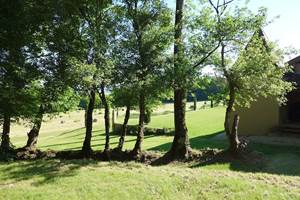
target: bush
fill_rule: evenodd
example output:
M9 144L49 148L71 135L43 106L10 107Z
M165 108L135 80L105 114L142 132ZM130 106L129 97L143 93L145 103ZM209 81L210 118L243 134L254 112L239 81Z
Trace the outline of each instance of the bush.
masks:
M144 135L172 135L174 134L174 130L170 128L153 128L145 127L144 131ZM127 135L137 135L139 128L139 126L137 125L127 125ZM123 125L121 124L114 124L114 133L120 135L122 130Z

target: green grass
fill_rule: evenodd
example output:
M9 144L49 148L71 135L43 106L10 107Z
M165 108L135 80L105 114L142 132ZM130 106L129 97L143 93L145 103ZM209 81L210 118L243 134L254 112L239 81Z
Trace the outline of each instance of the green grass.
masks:
M300 199L300 147L265 145L253 143L251 147L264 153L268 160L266 166L250 166L237 162L200 166L196 163L185 164L181 163L175 163L165 166L153 167L131 162L127 163L111 162L99 162L88 160L76 160L70 161L48 160L28 161L5 163L0 163L0 199L141 199ZM69 114L63 114L53 119L47 118L43 125L38 143L38 147L44 150L48 149L61 150L76 150L81 148L85 131L83 127L83 112L74 112ZM213 109L205 109L187 112L187 122L191 144L194 149L211 148L227 148L227 140L217 139L214 136L223 131L224 107L218 107ZM170 147L173 137L167 136L146 136L143 145L143 149L150 150L167 151ZM163 109L156 111L149 126L173 128L173 114L168 112L169 106L165 106ZM94 150L102 150L104 146L104 140L102 115L97 110L94 117L99 120L94 124L93 141L92 143ZM12 143L19 147L23 146L26 140L26 129L20 125L13 125ZM129 149L133 148L135 136L127 136L125 148ZM118 136L111 135L111 147L115 147L118 141ZM134 114L129 124L137 124L137 119ZM122 122L124 113L120 112L118 121Z
M48 149L61 150L77 150L81 148L85 132L85 129L72 122L80 119L75 120L73 119L78 117L78 113L76 112L70 115L64 115L60 118L50 120L44 123L39 138L38 147L44 150ZM191 111L187 112L187 123L192 144L196 149L201 147L204 145L195 141L199 137L212 135L223 130L224 107L218 107L213 109L204 109L194 112ZM170 141L171 142L174 137L166 136L146 136L143 148L145 149L168 150ZM98 120L98 122L94 123L94 128L92 141L92 145L95 150L103 150L105 142L104 129L102 120ZM152 117L152 122L148 125L151 127L160 127L173 128L173 113L158 115ZM21 147L26 142L26 130L22 130L19 126L15 134L13 134L12 141L14 145ZM125 148L132 149L134 145L136 137L134 136L128 136L126 139L126 143ZM111 146L116 147L119 137L115 135L111 135ZM137 124L137 118L130 119L130 124ZM122 112L117 120L121 122L123 119ZM96 119L100 119L101 115L96 115ZM60 124L61 119L66 122L64 124ZM65 130L66 125L69 129ZM48 131L54 128L54 131ZM83 119L83 111L81 113Z
M19 162L6 165L0 165L0 175L1 179L0 190L1 194L0 199L37 199L41 200L46 199L123 199L213 199L300 199L300 177L290 177L257 173L245 173L229 171L208 169L204 168L190 169L183 167L171 165L158 167L152 167L134 163L99 162L83 160L75 161L62 161L51 160L47 161Z

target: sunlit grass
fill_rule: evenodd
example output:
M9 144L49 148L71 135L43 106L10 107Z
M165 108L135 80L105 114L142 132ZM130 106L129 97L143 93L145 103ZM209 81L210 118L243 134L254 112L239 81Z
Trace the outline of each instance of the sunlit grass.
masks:
M210 168L203 168L191 169L174 165L155 167L151 167L136 163L98 162L85 160L73 161L69 161L43 160L45 161L22 162L18 162L5 165L0 165L0 199L74 199L151 199L248 199L300 199L300 177L285 177L277 175L271 175L259 173L247 173L208 169Z
M44 150L46 149L63 150L76 150L81 148L85 132L83 125L84 111L77 111L67 114L61 114L52 119L46 118L44 123L43 123L38 143L38 147ZM187 111L187 122L189 133L191 139L196 137L210 135L219 132L223 130L223 125L222 121L224 117L224 107L218 107L213 109L202 109L195 111ZM105 142L103 116L98 113L100 112L95 110L94 117L98 121L94 123L92 145L95 150L99 150L103 149ZM173 128L173 113L167 114L153 115L149 127L169 128ZM143 145L143 149L150 149L171 142L173 138L169 136L146 136ZM27 129L23 128L19 125L15 125L12 129L12 143L18 147L20 147L26 143L26 135ZM136 136L127 136L126 141L125 148L129 149L133 148ZM118 136L112 134L111 139L111 144L112 148L116 146L118 142ZM123 120L123 113L120 111L119 117L116 119L120 124ZM132 118L129 124L137 124L137 118Z

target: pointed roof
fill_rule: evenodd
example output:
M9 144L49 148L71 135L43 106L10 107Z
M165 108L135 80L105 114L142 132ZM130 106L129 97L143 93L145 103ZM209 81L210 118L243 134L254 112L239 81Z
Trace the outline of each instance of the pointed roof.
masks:
M300 63L300 55L294 58L287 62L289 63L287 64L294 65L298 63Z
M293 72L289 72L285 75L285 79L288 81L293 82L297 85L295 85L299 90L300 88L300 74L298 73ZM295 64L300 63L300 55L294 58L289 61L288 60L288 64L294 67L295 67Z

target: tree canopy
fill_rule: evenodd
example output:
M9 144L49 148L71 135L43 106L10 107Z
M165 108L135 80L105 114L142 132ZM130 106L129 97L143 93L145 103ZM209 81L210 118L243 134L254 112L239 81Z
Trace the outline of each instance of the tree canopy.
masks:
M132 157L139 157L142 152L145 124L149 122L152 110L165 99L172 98L174 102L174 139L170 149L166 156L171 159L188 158L192 155L186 123L186 100L188 93L192 93L199 88L218 88L217 92L209 95L212 100L224 101L227 107L224 128L230 142L230 149L234 152L239 150L240 142L237 135L239 116L236 108L250 106L252 102L271 96L277 98L279 103L284 103L287 93L292 90L292 83L283 79L290 67L283 65L284 51L271 42L267 40L262 29L268 25L266 9L261 9L257 12L252 12L246 5L234 0L198 0L199 7L183 0L176 0L176 10L172 11L164 0L120 0L34 1L30 0L18 1L5 1L1 2L0 18L0 118L3 125L1 151L6 152L12 150L10 143L10 128L12 119L23 119L32 121L32 128L28 135L27 148L35 147L44 114L49 113L65 112L78 107L80 99L84 102L85 116L85 136L82 147L82 155L90 158L93 154L91 143L93 135L93 116L94 108L104 108L105 140L105 155L108 160L112 151L110 147L111 121L110 114L112 109L120 107L126 108L120 141L117 149L122 151L131 110L136 109L139 113L137 137L135 147L129 152ZM214 76L207 76L202 72L204 67L213 72ZM197 101L193 106L196 110Z

